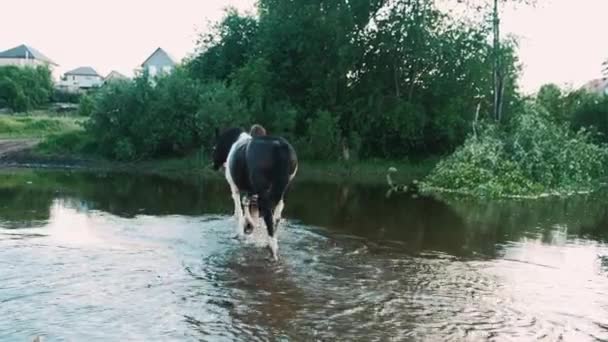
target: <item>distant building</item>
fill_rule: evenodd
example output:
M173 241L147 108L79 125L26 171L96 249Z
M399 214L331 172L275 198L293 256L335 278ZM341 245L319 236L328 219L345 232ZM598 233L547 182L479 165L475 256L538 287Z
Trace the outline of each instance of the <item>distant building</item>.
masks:
M117 71L113 70L104 78L104 84L115 81L123 80L127 80L130 79L126 76L122 74Z
M69 91L74 92L85 91L89 89L98 87L103 84L103 77L99 74L91 67L79 67L79 68L66 72L59 83L59 88Z
M602 78L596 79L589 82L584 85L583 85L582 89L586 90L586 91L591 93L608 95L608 77L604 77Z
M137 71L140 72L147 70L149 76L152 77L162 74L168 74L175 68L176 64L175 60L169 55L166 51L159 47L140 65L140 70Z
M25 45L20 45L5 51L0 52L0 66L12 65L19 66L36 66L40 65L49 67L58 66L58 64L54 62L39 51L29 46Z

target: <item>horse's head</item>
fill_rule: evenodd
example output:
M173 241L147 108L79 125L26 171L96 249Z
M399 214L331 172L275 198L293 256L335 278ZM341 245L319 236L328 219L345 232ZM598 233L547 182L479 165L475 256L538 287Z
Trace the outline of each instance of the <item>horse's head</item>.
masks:
M232 146L239 138L240 134L244 132L241 128L230 128L221 133L216 128L215 137L215 143L212 152L213 169L218 170L226 163L230 150Z

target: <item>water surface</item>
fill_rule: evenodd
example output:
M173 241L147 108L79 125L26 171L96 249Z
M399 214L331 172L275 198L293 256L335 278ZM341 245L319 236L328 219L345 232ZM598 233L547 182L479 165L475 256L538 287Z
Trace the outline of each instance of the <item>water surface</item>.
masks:
M225 182L200 180L174 181L158 177L134 175L20 171L0 174L0 341L27 341L40 334L48 341L235 341L476 341L481 340L504 341L608 340L608 209L603 193L567 200L484 202L454 198L441 200L400 195L385 199L385 188L302 182L294 184L285 209L287 221L280 231L280 262L269 262L267 251L233 239L232 203Z

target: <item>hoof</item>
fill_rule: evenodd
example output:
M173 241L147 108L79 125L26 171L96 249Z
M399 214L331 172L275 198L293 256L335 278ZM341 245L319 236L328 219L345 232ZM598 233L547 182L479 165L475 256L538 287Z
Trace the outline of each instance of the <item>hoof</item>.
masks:
M266 247L269 252L269 261L277 262L278 260L278 254L274 252L274 251L271 246L268 246Z
M251 224L247 224L244 229L244 233L247 235L251 235L254 229L252 225Z
M274 238L270 238L270 240L268 243L267 247L270 251L271 256L274 261L278 261L278 243L276 239L276 236L272 237Z

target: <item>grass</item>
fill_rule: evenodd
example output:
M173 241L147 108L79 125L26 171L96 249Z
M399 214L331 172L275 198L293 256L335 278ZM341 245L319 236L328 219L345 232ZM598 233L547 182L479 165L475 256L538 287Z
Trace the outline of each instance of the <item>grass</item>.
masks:
M439 160L439 157L430 157L425 159L413 161L407 160L378 160L378 159L354 161L350 163L321 161L317 162L311 161L302 161L299 166L298 177L321 182L326 181L330 182L343 181L370 184L386 184L386 177L388 169L391 167L397 168L398 172L394 175L393 180L398 183L406 184L423 178L432 170Z
M44 140L32 151L30 156L32 160L39 160L47 164L56 164L65 166L86 164L92 169L110 169L133 172L158 174L173 177L190 177L194 176L217 177L223 177L221 173L211 169L209 160L201 151L181 157L177 157L129 162L119 162L111 161L95 154L94 144L83 131L74 131L50 136ZM332 162L322 161L300 161L297 179L319 182L346 182L370 184L385 184L388 167L396 167L398 171L393 178L397 183L408 183L416 179L420 180L426 176L438 162L438 156L417 161L399 160L392 161L382 160L365 160L346 163L339 161Z
M4 114L0 116L0 139L23 139L44 138L51 135L82 130L81 122L85 119L78 117L53 115L47 112L41 111L36 112L15 114L8 115Z
M42 141L22 159L22 163L53 165L64 167L77 166L92 169L115 170L142 173L158 174L171 177L190 177L194 176L217 177L223 177L221 173L213 171L210 166L210 162L202 152L197 152L181 157L147 160L131 162L117 162L106 159L96 153L95 143L78 124L84 120L80 118L71 118L51 117L56 121L50 125L46 120L52 120L47 115L41 115L33 117L33 122L39 122L36 126L40 130L26 129L21 129L20 136L26 136L26 132L36 131L39 137L43 137ZM297 179L319 182L348 182L370 184L385 184L388 167L395 167L399 171L392 176L395 182L403 184L422 179L432 170L439 160L438 156L417 161L403 160L364 160L347 163L340 161L300 161ZM21 118L5 118L16 120ZM31 115L23 117L29 119ZM0 120L5 119L0 116Z

